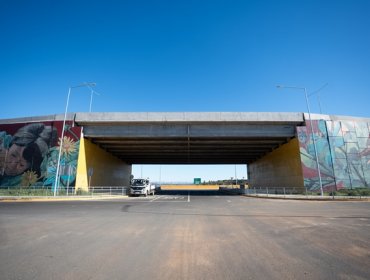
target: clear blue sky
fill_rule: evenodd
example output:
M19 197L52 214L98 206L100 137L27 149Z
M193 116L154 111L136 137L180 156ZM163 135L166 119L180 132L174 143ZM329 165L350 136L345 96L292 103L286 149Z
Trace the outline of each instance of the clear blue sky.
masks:
M314 1L225 1L51 1L2 0L0 4L0 64L1 118L8 118L63 113L68 87L87 81L97 82L96 90L102 95L94 97L93 111L269 111L300 112L307 111L302 92L291 90L277 90L275 84L303 86L311 92L328 83L320 93L323 113L369 117L370 85L370 1ZM72 92L69 112L89 111L89 92L83 87ZM312 112L320 112L317 97L313 95L310 100Z

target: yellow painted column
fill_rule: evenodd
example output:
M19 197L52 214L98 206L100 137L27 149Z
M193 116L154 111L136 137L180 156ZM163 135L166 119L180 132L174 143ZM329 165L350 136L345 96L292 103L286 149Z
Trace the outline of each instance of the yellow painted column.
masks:
M81 133L80 143L78 160L77 167L76 181L75 188L76 192L79 188L80 189L84 191L88 191L88 176L86 160L85 139L83 138L83 134Z

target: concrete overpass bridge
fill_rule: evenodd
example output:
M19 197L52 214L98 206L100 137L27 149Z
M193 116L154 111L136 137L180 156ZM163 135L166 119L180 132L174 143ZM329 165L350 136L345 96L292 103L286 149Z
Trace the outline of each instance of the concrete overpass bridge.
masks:
M77 114L75 120L77 124L84 127L84 137L108 152L130 164L246 164L251 163L264 156L288 141L295 136L295 127L304 123L303 115L299 113L102 113L94 113L92 114Z
M200 113L191 112L155 113L68 113L62 149L60 186L64 186L68 180L78 187L87 188L88 182L92 185L128 185L132 164L248 164L249 178L252 186L275 187L294 187L314 190L318 188L318 176L312 140L316 139L320 169L323 176L324 187L328 190L335 188L370 186L370 168L367 162L368 156L370 161L370 144L369 135L370 119L350 117L321 115L312 115L313 135L306 113L284 113L222 112ZM37 131L33 137L38 143L29 139L23 142L23 146L30 145L35 142L40 147L43 140L48 146L48 152L42 152L43 162L38 167L30 166L27 171L36 171L39 179L33 184L52 184L51 178L59 145L56 139L61 136L64 115L50 116L0 120L0 141L0 163L3 170L1 184L12 182L11 177L6 171L10 164L8 155L12 145L21 139L21 135ZM43 134L46 130L50 132L50 139L45 141Z

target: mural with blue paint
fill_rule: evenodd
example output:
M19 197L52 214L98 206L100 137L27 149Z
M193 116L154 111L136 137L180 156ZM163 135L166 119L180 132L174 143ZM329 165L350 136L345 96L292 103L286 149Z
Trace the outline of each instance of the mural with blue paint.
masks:
M25 188L32 187L41 187L54 186L60 144L62 143L62 149L60 165L60 181L59 186L62 188L66 186L73 186L76 178L77 165L81 128L73 126L73 122L67 122L65 126L65 133L62 141L60 138L63 124L60 120L55 122L12 124L8 124L0 125L0 186L5 186L11 188L21 187Z
M342 189L348 189L370 187L370 124L365 122L343 121L335 121L313 120L311 129L311 122L307 121L306 126L302 127L297 127L297 133L300 145L300 152L305 186L307 190L316 191L320 189L313 138L315 139L324 192Z

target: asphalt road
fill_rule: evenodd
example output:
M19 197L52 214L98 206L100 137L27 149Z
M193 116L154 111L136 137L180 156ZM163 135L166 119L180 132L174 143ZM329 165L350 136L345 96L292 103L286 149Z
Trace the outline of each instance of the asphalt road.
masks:
M370 202L332 202L271 200L222 195L217 192L181 192L176 194L166 193L154 197L142 198L130 198L111 201L31 202L0 203L0 279L7 279L191 279L370 279Z

